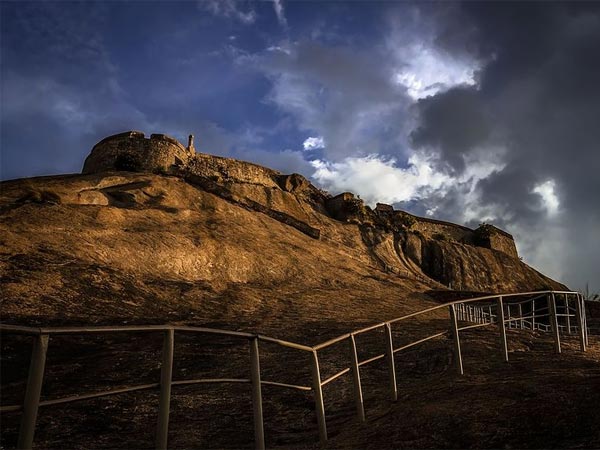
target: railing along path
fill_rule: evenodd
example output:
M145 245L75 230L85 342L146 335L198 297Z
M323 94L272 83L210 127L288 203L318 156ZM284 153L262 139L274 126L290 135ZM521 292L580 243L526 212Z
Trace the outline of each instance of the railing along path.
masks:
M11 334L24 334L33 336L33 348L24 400L21 405L0 406L0 413L22 412L17 446L21 449L31 449L39 407L43 407L143 390L160 389L156 436L156 449L167 449L171 391L172 386L212 383L251 383L252 394L255 446L258 450L265 448L261 386L266 385L313 392L320 440L324 444L327 440L327 428L322 388L349 372L352 376L355 406L358 419L365 420L360 368L378 360L387 359L389 394L392 402L398 399L394 354L425 342L449 334L453 341L455 368L461 376L464 372L461 352L460 331L497 324L499 330L501 351L505 361L509 359L506 328L552 331L555 351L561 353L560 331L567 334L577 333L581 351L585 351L588 344L588 331L583 297L579 292L561 291L539 291L492 295L452 301L344 334L314 346L309 346L257 334L201 327L165 325L34 328L0 324L0 331ZM106 391L41 401L40 397L50 336L150 332L164 333L160 382L124 387ZM172 380L175 332L221 335L248 341L250 354L250 378L225 378ZM259 341L267 342L309 353L312 379L309 386L291 384L261 379ZM440 309L448 309L449 329L395 348L391 327L411 319ZM319 363L319 351L346 340L349 344L349 366L322 381ZM385 332L384 352L362 362L358 357L356 339L358 335L381 329ZM459 321L473 324L459 327ZM562 305L557 301L562 296Z

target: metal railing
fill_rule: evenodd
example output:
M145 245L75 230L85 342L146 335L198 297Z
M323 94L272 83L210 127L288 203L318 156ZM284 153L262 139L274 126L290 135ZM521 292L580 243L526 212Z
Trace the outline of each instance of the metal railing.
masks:
M324 387L348 373L352 374L355 407L359 420L364 421L365 415L360 371L361 367L382 359L387 361L389 393L392 402L398 399L394 354L433 339L450 334L454 344L455 364L459 375L464 373L460 339L460 331L496 324L500 332L501 349L505 362L509 359L506 328L526 328L553 332L555 351L561 353L560 330L577 331L581 350L585 352L588 341L585 310L585 303L581 294L567 291L540 291L491 295L453 301L347 333L314 346L309 346L257 334L201 327L161 325L138 326L33 328L0 324L0 332L33 335L33 347L24 400L20 405L0 406L0 413L22 411L17 447L31 450L39 407L43 407L143 390L160 389L156 436L156 449L167 449L171 391L172 386L206 383L251 383L255 445L257 449L265 449L261 386L268 385L313 392L320 440L324 444L328 439L323 393ZM50 336L122 333L164 332L160 382L119 388L106 391L41 401L40 397ZM225 378L173 380L174 339L176 332L213 334L248 340L250 353L250 378ZM259 341L267 342L309 353L312 384L308 386L261 380ZM392 327L410 319L447 308L449 315L449 329L411 342L400 347L394 348ZM319 363L319 352L345 340L349 343L349 366L322 381ZM383 330L385 338L383 353L362 361L358 357L356 337L375 330ZM564 296L564 314L559 314L556 299L560 295ZM558 324L558 317L564 318L565 325ZM459 327L459 322L474 323ZM577 326L571 324L570 318L575 318ZM539 307L543 298L547 306ZM516 306L517 316L512 314Z

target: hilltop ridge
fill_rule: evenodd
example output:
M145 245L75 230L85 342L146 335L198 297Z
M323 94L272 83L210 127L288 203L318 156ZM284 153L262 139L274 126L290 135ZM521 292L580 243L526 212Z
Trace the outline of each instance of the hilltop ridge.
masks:
M187 148L168 136L128 132L104 139L93 148L81 175L43 177L3 182L0 197L0 225L3 249L1 264L4 317L16 322L35 320L86 321L132 320L141 317L162 321L167 317L195 317L203 322L230 317L224 313L260 307L269 317L286 304L268 297L295 297L287 312L325 320L341 316L378 320L405 308L419 307L419 301L405 303L401 298L427 299L426 291L448 289L485 292L520 291L564 287L519 261L511 236L490 226L478 231L457 225L414 216L382 204L373 210L349 192L333 197L298 174L287 175L251 163L194 152L192 139ZM265 318L251 313L244 320L265 325ZM359 313L350 305L356 300L373 314ZM391 311L386 308L385 296L398 299Z

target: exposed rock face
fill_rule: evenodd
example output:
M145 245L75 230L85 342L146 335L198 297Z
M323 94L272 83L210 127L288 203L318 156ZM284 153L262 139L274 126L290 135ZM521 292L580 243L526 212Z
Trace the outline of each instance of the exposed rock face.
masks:
M280 175L278 178L278 183L281 188L282 189L287 192L294 192L303 191L307 190L310 186L310 182L306 178L299 174L295 173L288 175Z
M455 290L506 292L552 289L563 290L565 286L541 274L516 258L511 257L503 252L452 242L430 240L423 243L421 266L426 274L443 284Z
M421 237L413 233L407 233L404 248L407 256L419 266L422 267L423 265L423 260L422 253L423 243Z

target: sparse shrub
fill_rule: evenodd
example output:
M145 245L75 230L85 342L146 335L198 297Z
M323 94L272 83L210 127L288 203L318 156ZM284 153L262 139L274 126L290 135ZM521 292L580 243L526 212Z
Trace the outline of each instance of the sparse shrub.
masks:
M447 241L448 239L446 235L442 233L434 233L432 236L433 239L439 241Z

